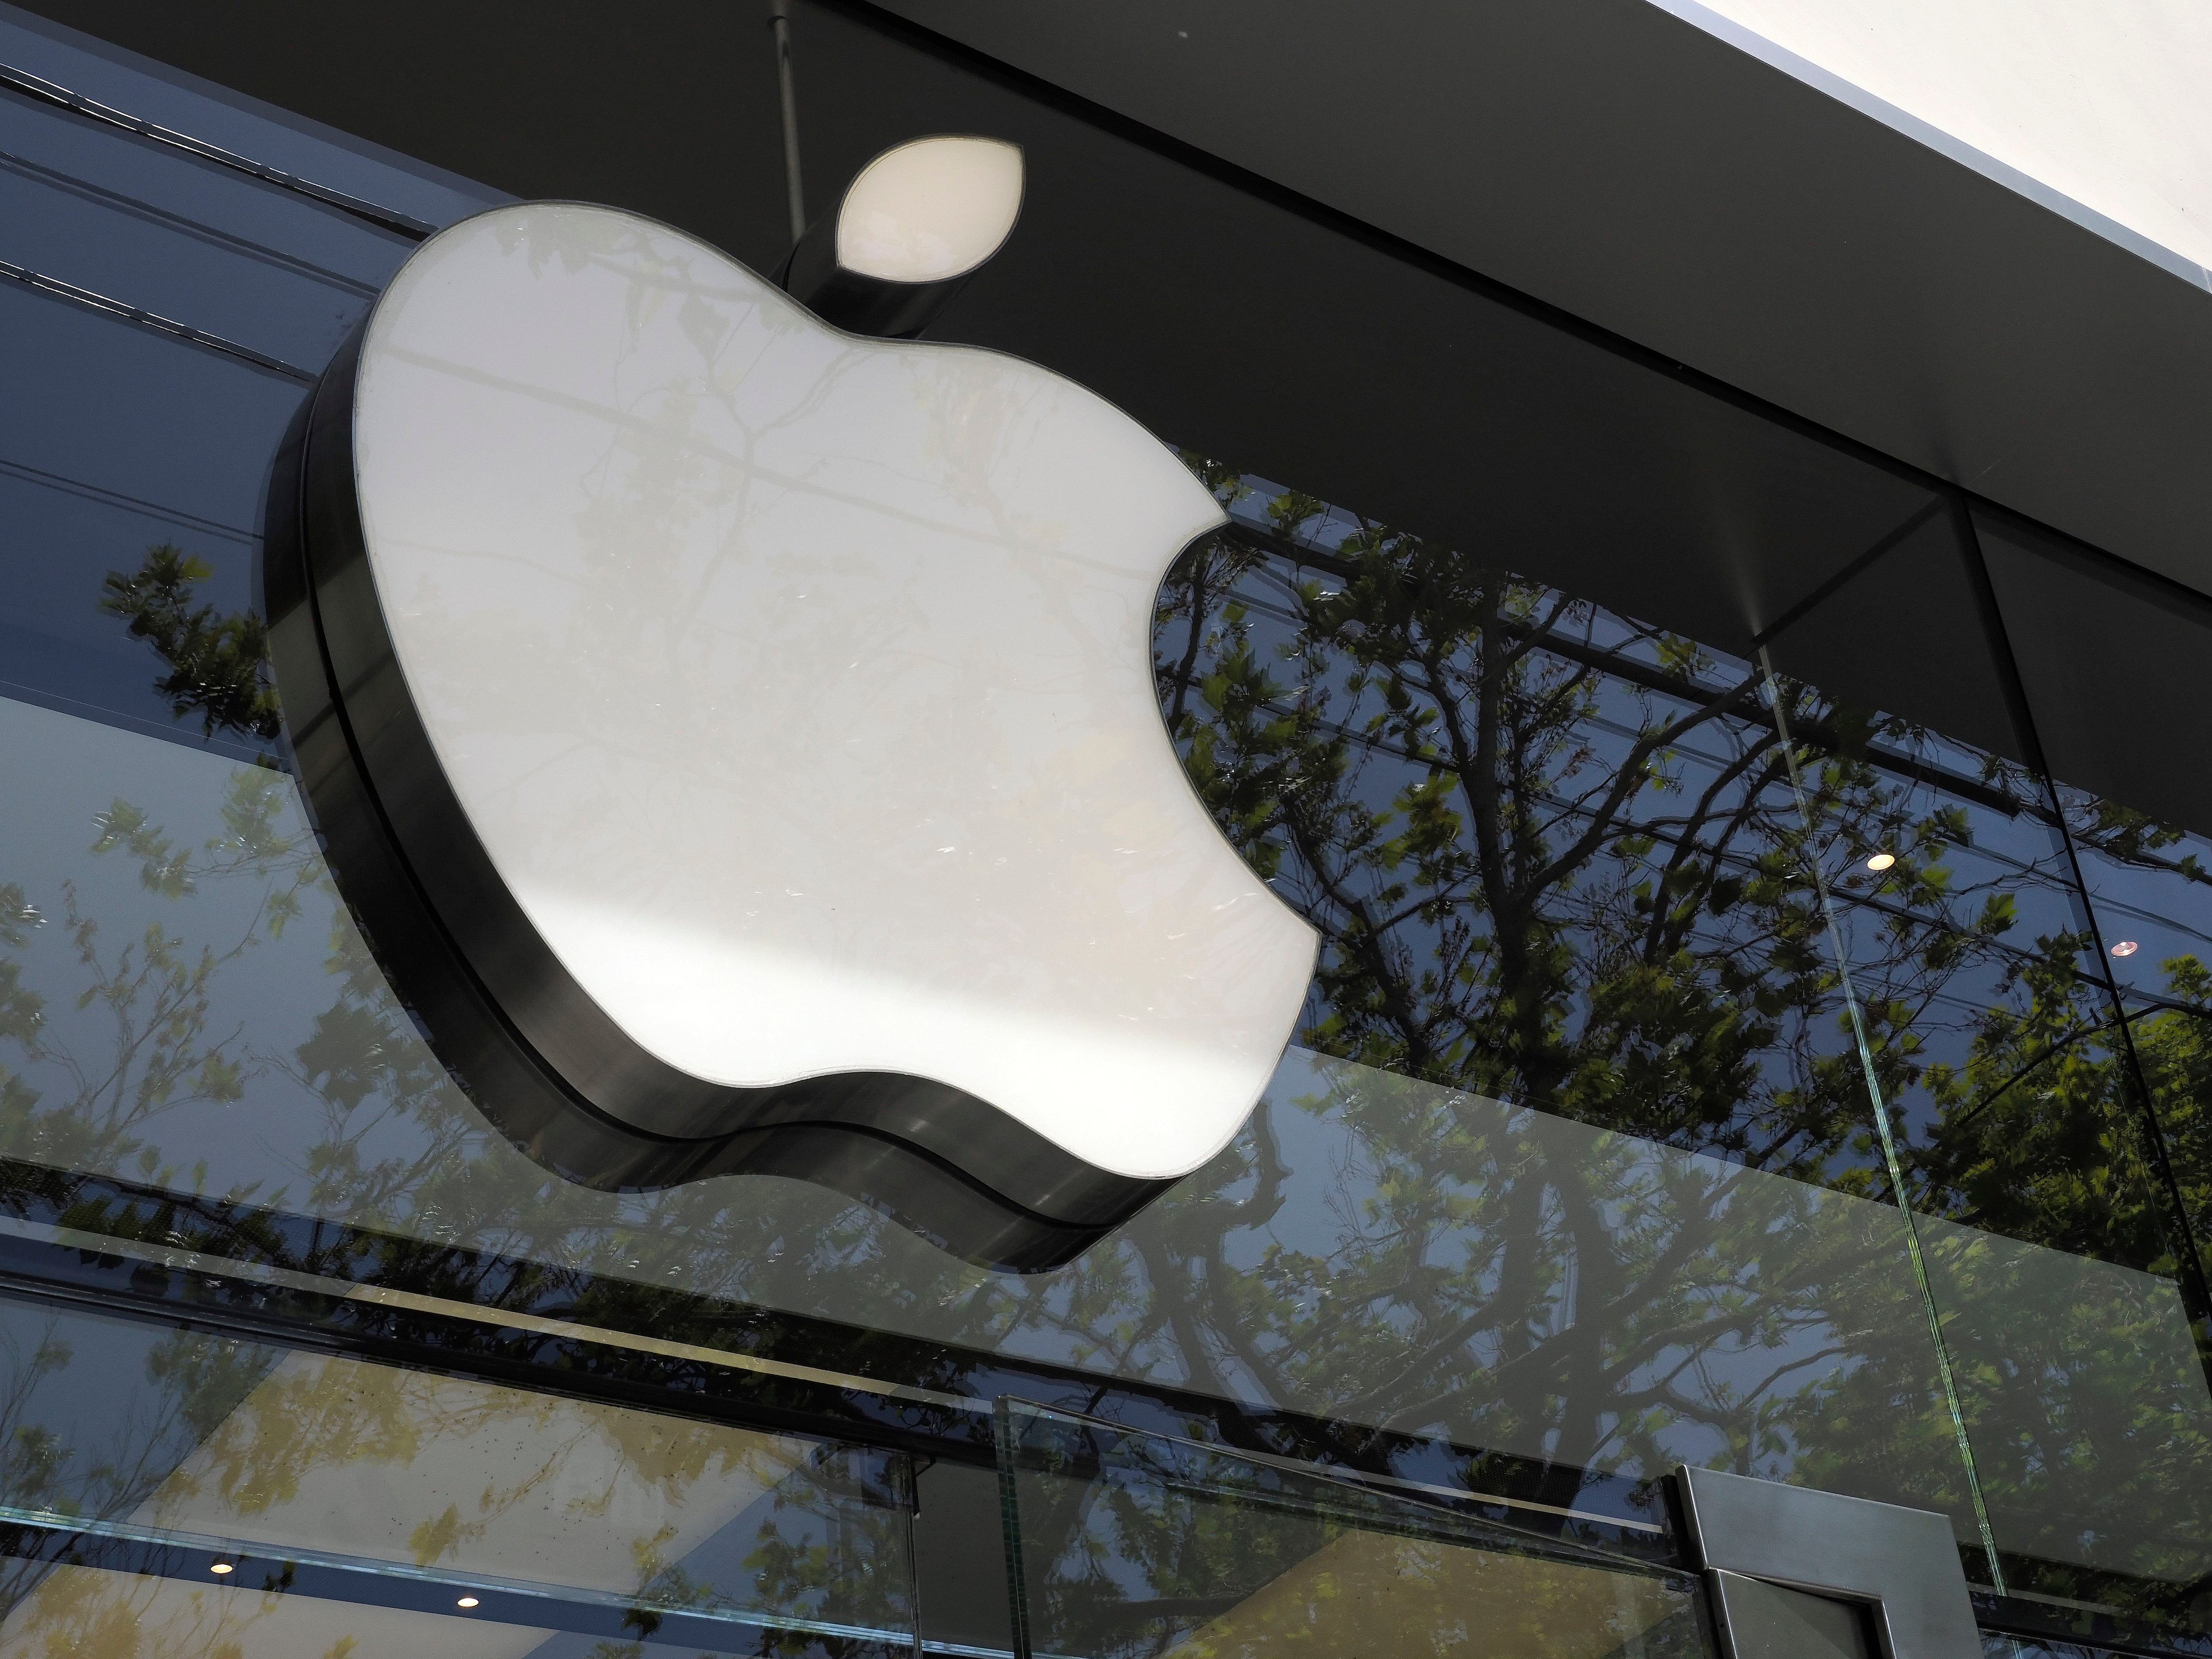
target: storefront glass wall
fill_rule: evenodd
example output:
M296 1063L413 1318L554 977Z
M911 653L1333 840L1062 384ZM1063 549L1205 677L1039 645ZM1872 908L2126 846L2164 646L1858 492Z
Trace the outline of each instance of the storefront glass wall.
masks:
M836 1192L765 1176L609 1194L554 1178L496 1133L442 1067L340 898L287 766L283 709L263 665L258 559L270 464L304 393L415 240L498 195L322 140L11 25L0 59L382 206L386 222L0 86L1 257L50 281L0 283L15 396L0 401L0 1149L13 1552L6 1639L184 1592L210 1632L263 1616L204 1571L219 1553L306 1564L399 1628L467 1583L517 1653L654 1635L738 1651L1015 1643L1017 1607L1080 1626L1088 1652L1238 1643L1297 1587L1267 1561L1459 1550L1498 1583L1606 1577L1607 1618L1527 1651L1674 1650L1673 1527L1658 1482L1680 1462L1942 1510L1996 1624L2188 1642L2212 1624L2205 1300L2210 796L2187 757L2212 606L1449 271L954 59L831 10L803 13L810 182L824 193L890 141L950 129L1018 139L1032 179L1020 233L933 332L1016 351L1097 386L1178 447L1231 521L1180 559L1159 595L1155 666L1165 725L1220 827L1325 940L1296 1040L1248 1129L1212 1164L1066 1268L1023 1277L971 1267ZM1329 1482L1247 1524L1250 1469L1210 1464L1194 1535L1279 1538L1223 1566L1205 1618L1129 1613L1167 1592L1127 1574L1022 1602L997 1563L1013 1400L1139 1436L1083 1465L1084 1492L1210 1446L1394 1480L1462 1520L1367 1525ZM1091 1547L1035 1529L1067 1466L1044 1458L1012 1533L1032 1553Z

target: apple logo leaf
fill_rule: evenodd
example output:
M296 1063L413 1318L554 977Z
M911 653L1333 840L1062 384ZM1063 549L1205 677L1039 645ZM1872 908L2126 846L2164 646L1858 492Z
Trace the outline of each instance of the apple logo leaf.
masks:
M441 1056L500 1129L550 1169L603 1187L656 1187L743 1169L805 1176L863 1198L965 1256L1019 1268L1062 1261L1223 1147L1250 1113L1293 1029L1318 941L1225 842L1191 789L1164 730L1150 678L1152 604L1170 562L1224 515L1163 445L1104 400L1048 370L988 350L843 333L727 256L667 226L606 207L539 202L492 210L439 232L406 261L303 413L272 487L267 577L273 649L296 763L343 891Z

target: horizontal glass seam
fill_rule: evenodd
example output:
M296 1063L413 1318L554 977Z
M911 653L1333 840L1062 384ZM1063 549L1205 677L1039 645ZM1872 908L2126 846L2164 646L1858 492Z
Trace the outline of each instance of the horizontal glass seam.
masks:
M0 1216L0 1235L73 1250L142 1261L174 1272L204 1273L409 1310L479 1325L489 1325L981 1414L992 1413L994 1401L643 1335L204 1254L167 1248L96 1232ZM1294 1473L1399 1492L1426 1494L1457 1501L1490 1503L1658 1535L1665 1529L1657 1524L1489 1493L1239 1450L1234 1455Z
M243 1544L222 1537L0 1503L0 1522L33 1531L206 1553L220 1559L251 1557L383 1578L393 1578L453 1589L625 1611L634 1610L752 1628L911 1645L911 1633L749 1609L658 1601L578 1586L562 1585L318 1550Z

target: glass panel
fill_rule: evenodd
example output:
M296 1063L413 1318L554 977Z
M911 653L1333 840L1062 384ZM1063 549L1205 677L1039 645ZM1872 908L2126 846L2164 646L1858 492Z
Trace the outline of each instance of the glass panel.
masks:
M2122 1659L2118 1650L2047 1637L2025 1637L1984 1630L1982 1633L1984 1659Z
M2212 1237L2212 1010L2169 1005L2132 1007L2127 1026L2133 1054L2142 1071L2156 1113L2168 1162L2201 1253ZM2195 996L2206 966L2192 951L2179 960L2173 974Z
M206 746L240 759L276 753L280 727L273 693L267 691L253 583L256 538L47 477L10 472L0 465L0 579L10 598L0 617L0 691L53 708Z
M2212 775L2183 760L2197 743L2195 712L2212 691L2212 601L2005 520L1986 516L1979 526L1993 580L2063 803L2066 823L2090 897L2103 962L2128 1012L2131 1055L2152 1097L2171 1174L2200 1256L2212 1240L2212 1208L2206 1207L2205 1076L2197 1060L2199 1029L2185 1010L2212 1009Z
M337 282L374 294L415 244L412 240L294 192L5 89L0 89L0 164L21 177L75 190L109 222L134 218L161 223L248 258L258 256L308 282L293 284L311 293ZM159 268L118 265L136 281L165 281ZM40 266L27 248L10 257L53 276L68 277L65 270ZM17 220L14 228L43 236L53 234L46 227ZM164 313L176 320L198 322L174 310ZM98 288L88 274L68 279ZM159 310L150 296L137 303Z
M1972 1528L1894 1209L1716 1158L1294 1048L1246 1132L1208 1168L1070 1269L1024 1279L980 1272L823 1190L767 1176L731 1176L661 1193L605 1194L555 1180L490 1129L424 1047L332 892L287 776L16 703L0 702L0 768L41 785L0 796L11 916L0 1153L250 1206L227 1215L140 1210L151 1237L228 1254L241 1227L284 1265L350 1278L392 1272L375 1249L250 1217L300 1215L555 1265L531 1294L565 1316L598 1277L587 1304L619 1321L635 1284L741 1300L988 1352L1067 1364L1539 1460L1553 1468L1550 1501L1639 1519L1626 1488L1687 1459L1949 1510ZM1409 1476L1456 1482L1468 1465L1449 1445L1407 1457Z
M0 406L0 577L10 598L0 630L0 678L9 694L158 730L179 727L237 754L272 750L277 730L273 703L212 722L210 695L254 681L258 628L248 621L264 494L276 443L305 393L301 382L132 323L9 284L0 301L15 395ZM333 222L332 210L76 115L0 90L0 199L18 240L10 258L316 370L322 365L407 245L403 239ZM167 640L171 656L155 673L149 639ZM109 574L138 586L118 596L102 588Z
M388 1641L429 1653L584 1654L592 1642L652 1638L707 1650L793 1655L912 1651L914 1625L908 1463L895 1455L161 1327L0 1300L0 1418L9 1451L0 1470L0 1652L92 1650L217 1656L235 1641L248 1653L326 1652L347 1636L372 1652ZM135 1626L151 1648L101 1640Z
M1795 736L1812 830L1805 853L1820 865L1856 1000L1870 1084L1889 1114L1973 1471L2005 1588L2155 1614L2173 1612L2212 1559L2212 1399L2191 1332L2172 1214L2146 1130L2133 1060L2051 790L2036 771L2014 757L2029 746L1996 731L2005 752L1971 745L1897 714L1859 710L1792 679L1775 690ZM1908 575L1875 569L1854 578L1836 615L1808 617L1813 641L1778 640L1798 661L1840 657L1838 630L1872 628L1864 599L1900 611L1946 604L1924 551ZM1950 629L1972 641L1976 610L1954 586ZM1875 769L1889 778L1854 802L1852 781Z
M2149 1614L2180 1610L2212 1562L2212 1405L2179 1292L2172 1279L1923 1217L1921 1237L1996 1540L2012 1585Z
M1155 656L1164 708L1199 792L1251 862L1322 932L1322 956L1300 1041L1323 1051L1854 1192L1879 1191L1838 983L1820 954L1820 911L1791 848L1796 820L1784 754L1753 667L1672 634L1265 482L1206 469L1235 525L1182 560L1164 588Z
M1294 1047L1245 1133L1209 1167L1070 1269L1021 1280L978 1272L828 1192L764 1176L614 1195L562 1184L495 1134L436 1062L335 894L289 781L251 759L277 749L252 646L251 556L270 459L299 386L12 288L0 297L20 396L0 408L0 574L11 595L1 675L44 707L1 702L0 1138L6 1201L35 1217L332 1275L430 1285L461 1257L389 1249L394 1237L545 1264L493 1292L507 1306L656 1329L680 1305L720 1342L735 1301L943 1345L927 1363L876 1343L870 1363L980 1390L997 1356L1070 1367L1410 1437L1381 1455L1404 1477L1462 1486L1518 1458L1516 1494L1653 1538L1652 1479L1679 1459L1940 1509L1976 1540L1973 1474L2012 1588L2171 1613L2203 1567L2205 1394L2192 1360L2164 1173L2141 1137L2145 1085L2200 1231L2212 1139L2203 1126L2204 777L2185 765L2203 653L2183 600L2100 610L2112 584L2040 550L1990 557L2071 839L2057 838L1953 519L1929 489L1516 309L825 13L813 21L809 157L830 177L916 130L993 131L1024 143L1040 184L1016 243L965 291L946 326L1086 379L1153 424L1402 516L1419 537L1223 467L1206 470L1237 523L1176 570L1159 617L1163 705L1219 821L1328 931L1331 952ZM190 323L323 350L398 247L320 210L0 96L19 222L134 298L171 293ZM175 1577L131 1528L212 1526L241 1552L277 1547L214 1479L215 1509L141 1511L307 1362L272 1349L202 1413L147 1474L70 1500L110 1529L36 1592L79 1610L143 1602L163 1622L259 1617L233 1588ZM149 113L444 217L465 195L0 25L15 46ZM775 1484L798 1510L845 1515L875 1475L823 1468ZM1770 639L1813 817L1799 816L1753 640ZM1158 284L1160 265L1235 271L1223 284ZM988 1648L1003 1635L984 1618L932 1629ZM453 1609L387 1600L374 1616L446 1620ZM301 1584L283 1607L367 1606ZM1886 1124L1912 1209L1893 1204ZM976 1513L948 1475L939 1514Z
M1782 1170L1883 1190L1838 983L1823 976L1815 896L1784 866L1761 899L1782 921L1732 937L1729 906L1684 905L1683 936L1707 973L1734 972L1742 941L1797 938L1796 1036L1749 1054L1753 1100L1814 1103L1759 1147L1759 1117L1661 1117L1682 1096L1583 1042L1604 994L1576 1001L1564 1051L1606 1059L1606 1090L1561 1095L1574 1109L1686 1139L1698 1152L1307 1051L1292 1054L1248 1133L1195 1182L1064 1275L995 1284L822 1192L755 1176L659 1194L600 1194L553 1182L493 1133L428 1057L337 903L284 776L18 706L0 712L10 769L46 781L9 811L15 1053L4 1145L15 1157L724 1297L1040 1358L1109 1364L1119 1370L1553 1463L1577 1503L1591 1474L1647 1479L1683 1457L1942 1510L1976 1535L1906 1247L1893 1209L1731 1160L1773 1156ZM1998 1214L2032 1239L2111 1253L2111 1181L2066 1188L2069 1127L2100 1103L2095 1033L1998 1093L1979 1001L1925 997L1883 1053L1921 1201L1970 1221ZM1888 732L1881 764L1834 749L1829 795L1860 790L1855 831L1820 842L1838 861L1907 824L1916 873L1967 870L1897 922L1862 899L1879 887L1836 866L1838 906L1876 941L1854 967L2010 986L2003 933L1958 948L1954 904L1980 916L1991 890L2051 908L2045 870L2003 841L2027 819L1985 801L2007 784L2005 764L1912 732ZM2144 1494L2166 1489L2189 1436L2125 1474L2100 1436L2127 1342L2175 1316L2171 1300L2077 1296L2063 1326L2040 1289L2039 1332L2073 1346L2073 1468ZM1956 1385L1969 1425L2054 1407L2049 1376L2022 1361L2018 1263L1978 1271L1938 1260L1938 1304L1976 1354ZM1763 791L1711 792L1757 837L1734 866L1756 880L1801 843L1763 723L1735 718L1726 752L1677 744L1683 768L1768 763ZM1218 697L1237 649L1259 653L1263 548L1213 613L1230 620L1190 684ZM1662 678L1592 706L1593 777L1628 720L1682 717ZM1589 611L1575 647L1656 680L1665 640ZM2057 1490L2040 1462L1990 1494L2005 1535ZM1185 736L1203 784L1237 707L1227 698ZM2175 1379L2116 1444L2141 1444L2143 1425L2192 1423L2186 1385ZM1605 858L1655 857L1670 795ZM1423 1282L1407 1279L1406 1239L1449 1241ZM1954 1047L1948 1094L1925 1085L1932 1034ZM2160 1564L2136 1547L2106 1539L2089 1562ZM823 1273L822 1255L865 1242L867 1268ZM1697 879L1726 880L1729 851L1707 838ZM1323 979L1313 1040L1336 1041L1334 1012ZM1273 642L1321 660L1316 629ZM1494 1067L1498 1045L1466 1042L1468 1062ZM1620 923L1589 904L1582 939ZM1394 807L1404 784L1351 798ZM1484 1071L1481 1082L1525 1093L1510 1072ZM2039 1519L2021 1548L2056 1548ZM2166 1524L2139 1501L2140 1538Z
M88 125L59 112L27 112L17 99L0 94L0 216L10 227L8 258L36 272L193 327L313 371L329 360L376 292L372 285L254 246L34 162L22 153L55 148L37 141L62 122ZM393 238L386 265L395 265L406 244Z
M1770 720L1711 717L1732 749L1674 743L1672 780L1765 767L1761 786L1710 790L1741 842L1682 835L1661 789L1601 848L1617 909L1563 881L1585 963L1621 962L1613 940L1650 927L1635 889L1674 834L1695 881L1720 892L1740 872L1750 900L1678 902L1686 1001L1605 1026L1623 980L1591 978L1549 1048L1602 1082L1553 1096L1592 1124L1310 1052L1293 1052L1249 1131L1205 1174L1077 1267L1027 1282L978 1275L825 1193L760 1176L621 1196L553 1183L485 1126L422 1045L331 890L289 783L279 775L11 704L0 726L15 775L43 780L7 810L18 1011L6 1149L16 1157L448 1243L996 1351L1115 1370L1537 1460L1559 1470L1556 1497L1607 1508L1602 1478L1646 1479L1683 1458L1941 1509L1975 1536L1936 1363L1896 1212L1848 1190L1883 1191L1860 1074L1808 882L1789 866L1800 840ZM1923 1201L2077 1249L2112 1250L2111 1182L2060 1180L2082 1157L2033 1074L1991 1105L1984 1083L2005 1050L1974 1050L1980 1001L1924 996L1982 973L2008 985L2002 937L1960 950L1949 906L1980 915L1991 890L2050 906L2039 870L2002 840L2023 820L1982 803L2006 778L1929 739L1892 732L1881 766L1844 753L1829 794L1858 792L1852 834L1825 843L1838 858L1903 823L1917 840L1908 874L1968 868L1906 919L1865 908L1877 950L1853 963L1923 975L1884 1064L1893 1088L1948 1058L1960 1081L1904 1116ZM1587 608L1573 648L1620 668L1625 690L1564 651L1548 668L1600 689L1574 726L1595 787L1636 720L1683 719L1659 636ZM1190 684L1217 696L1285 590L1260 591L1273 552L1249 547ZM1485 1026L1499 1006L1446 988L1436 1005L1476 1032L1458 1047L1470 1081L1527 1096ZM1328 735L1335 753L1381 759L1342 799L1377 817L1408 793L1388 746ZM1185 734L1203 783L1232 772L1231 697ZM1776 1035L1746 1035L1731 1000L1764 972L1785 975ZM1339 1042L1364 981L1323 978L1309 1040ZM1992 1276L1962 1276L1945 1312L2010 1331ZM1684 1009L1740 1041L1735 1068L1673 1044ZM1971 1423L2022 1373L2002 1356L1955 1384ZM1410 983L1454 918L1436 911L1402 929ZM2094 1036L2075 1043L2061 1085L2097 1107ZM1329 632L1278 638L1322 690ZM1408 1239L1436 1240L1420 1277L1407 1278ZM1747 955L1794 939L1799 967ZM1367 1025L1362 1057L1402 1067ZM1708 1083L1748 1079L1743 1113ZM823 1271L827 1255L857 1248L864 1265ZM1836 886L1848 916L1861 894L1839 866ZM1358 689L1389 712L1389 679ZM2120 1303L2081 1301L2075 1323Z
M440 225L500 196L487 188L244 98L211 93L208 83L164 67L181 61L183 54L156 49L150 61L65 30L54 29L19 13L19 20L0 20L0 56L7 64L116 109L371 202L406 211L426 222ZM177 204L179 211L207 211L205 202L189 198Z
M1174 1652L1200 1659L1291 1648L1406 1656L1447 1651L1532 1659L1639 1659L1705 1654L1695 1578L1544 1539L1453 1510L1187 1442L1006 1400L1000 1404L1000 1458L1016 1577L1020 1653L1139 1659Z
M1886 1105L1913 1204L2003 1235L2141 1267L2172 1266L2169 1239L2124 1070L2111 996L2041 781L2026 768L1886 715L1836 704L1812 688L1778 678L1772 691L1793 738L1810 827L1802 855L1818 866L1853 994L1871 1081Z
M2200 1586L2212 1562L2212 1411L2197 1336L2207 1208L2202 1023L2212 949L2212 883L2200 830L2212 823L2203 769L2173 763L2196 740L2177 724L2204 693L2212 604L1997 515L1982 514L1976 523L1998 608L2048 766L2057 843L2081 873L2085 901L2063 972L2053 952L2015 975L2012 1011L1992 1006L1961 1060L1929 1068L1948 1105L1923 1161L1929 1206L1984 1228L2075 1253L2057 1258L1935 1228L1929 1250L1996 1537L2016 1589L2139 1619L2203 1626Z
M298 381L10 283L0 290L0 334L9 341L10 382L18 393L0 401L0 459L12 471L50 478L251 535L258 535L268 471L279 443L307 389Z

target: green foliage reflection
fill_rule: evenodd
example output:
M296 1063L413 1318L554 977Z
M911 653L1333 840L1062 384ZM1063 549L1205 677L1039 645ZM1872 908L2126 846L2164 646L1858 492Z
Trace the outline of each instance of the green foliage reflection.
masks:
M274 739L282 729L276 694L268 681L266 629L261 617L251 611L221 615L209 603L194 604L194 589L213 574L207 563L169 543L150 546L140 569L129 575L111 572L103 586L100 610L126 621L131 635L148 641L169 670L155 684L179 719L198 711L206 736L222 731Z
M1300 1039L1328 1054L1862 1196L1891 1198L1874 1146L1870 1072L1900 1144L1913 1208L2061 1256L1936 1229L1936 1300L1948 1341L1966 1355L1963 1404L2006 1534L2021 1554L2097 1559L2080 1540L2160 1513L2135 1564L2180 1583L2151 1599L2185 1605L2212 1538L2190 1492L2212 1465L2212 1412L2170 1281L2184 1266L2147 1151L2140 1091L2041 781L2015 763L1874 713L1411 535L1194 460L1233 524L1185 555L1161 594L1154 658L1163 708L1195 783L1223 830L1323 933L1323 958ZM1523 1167L1532 1207L1502 1229L1449 1203L1470 1162L1463 1110L1440 1103L1422 1126L1354 1108L1376 1171L1368 1212L1397 1249L1261 1269L1300 1296L1358 1308L1415 1286L1442 1301L1474 1284L1566 1285L1531 1268L1547 1227L1573 1241L1574 1296L1608 1310L1603 1335L1505 1327L1491 1363L1510 1369L1543 1353L1664 1420L1637 1352L1639 1316L1657 1306L1644 1273L1695 1233L1742 1262L1771 1258L1771 1246L1732 1229L1727 1181L1684 1208L1700 1220L1644 1258L1588 1170ZM1742 1397L1763 1402L1744 1429L1750 1467L1792 1446L1798 1476L1852 1490L1879 1464L1924 1480L1941 1456L1932 1437L1875 1452L1899 1407L1931 1428L1941 1412L1902 1400L1865 1339L1767 1322L1792 1304L1757 1297L1739 1340L1778 1363ZM1831 891L1868 1042L1859 1053L1812 872ZM1486 1279L1437 1270L1440 1240L1499 1239ZM2190 1093L2193 1031L2153 1060L2167 1096ZM1917 1311L1899 1296L1873 1322L1905 1349ZM2167 964L2174 997L2203 994L2194 957ZM2083 1257L2148 1271L2151 1279L2066 1266ZM1807 794L1802 811L1786 786L1793 759ZM2065 1594L2106 1594L2064 1573ZM2171 834L2135 823L2144 848Z
M960 1394L981 1355L1012 1353L1301 1412L1455 1444L1456 1474L1482 1485L1490 1449L1546 1462L1550 1499L1571 1504L1591 1474L1649 1476L1682 1458L1964 1513L1960 1472L1890 1208L1863 1078L1809 870L1821 867L1849 916L1850 958L1918 1210L1977 1229L2142 1269L2172 1266L2130 1119L2124 1052L2081 955L2034 781L2020 770L1531 583L1212 469L1238 526L1194 551L1164 590L1155 645L1162 702L1200 793L1246 855L1324 928L1328 948L1295 1054L1236 1144L1076 1269L1026 1284L972 1273L855 1206L774 1182L612 1196L566 1187L490 1134L412 1027L332 889L287 779L240 767L209 799L120 765L102 777L74 875L0 892L0 1146L46 1169L127 1174L173 1194L156 1208L85 1196L72 1223L710 1346L769 1341L746 1304L808 1311L862 1332L841 1363ZM1936 1252L1992 1502L2025 1550L2186 1582L2202 1565L2203 1417L2147 1360L2172 1314L2129 1279L2074 1277L1969 1237ZM2203 1050L2161 1013L2136 1025L2167 1088L2201 1100ZM1769 696L1784 698L1813 811L1797 812ZM362 1235L258 1222L284 1213L350 1223ZM778 1568L802 1588L817 1566L796 1553ZM2122 1595L2085 1568L2075 1591Z

